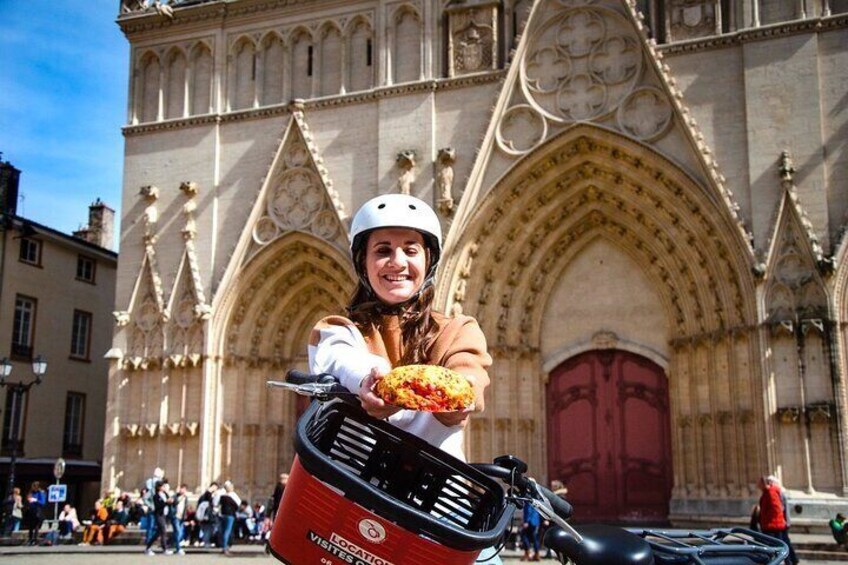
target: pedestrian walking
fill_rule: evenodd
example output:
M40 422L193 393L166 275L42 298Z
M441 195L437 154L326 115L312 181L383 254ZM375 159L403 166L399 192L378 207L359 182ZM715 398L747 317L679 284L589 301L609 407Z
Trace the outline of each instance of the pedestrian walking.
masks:
M224 487L217 492L216 497L216 502L215 506L220 508L219 524L220 542L220 546L224 554L230 554L232 532L237 512L241 503L241 499L235 491L232 482L228 480L224 483Z
M162 549L165 554L171 554L174 552L169 549L167 541L167 531L168 497L165 491L165 487L166 483L158 481L155 485L154 495L152 500L153 504L152 516L153 514L154 532L152 538L146 543L145 553L148 555L155 555L151 547L158 537L159 538Z
M202 543L204 547L210 547L213 543L217 529L218 522L215 507L215 495L219 489L217 482L212 482L204 493L199 497L198 504L195 514L195 518L198 523L200 528L199 543Z
M149 545L156 531L154 511L154 497L156 493L155 487L157 483L161 483L164 478L164 471L161 467L156 467L153 472L152 476L147 479L142 490L142 503L146 518L143 519L143 527L146 533L145 538L145 544Z
M184 530L184 520L186 515L187 495L187 485L182 484L176 492L172 493L169 499L168 520L171 525L173 533L173 544L177 554L186 554L182 547L182 543L185 537Z
M32 483L26 498L26 502L23 514L23 522L28 531L28 545L37 545L38 535L44 520L44 507L46 503L46 495L39 482L36 481Z
M779 484L770 477L761 477L758 481L758 487L762 492L759 502L759 524L762 532L786 543L789 549L787 561L790 565L796 565L799 561L796 555L788 534L789 526L786 519L787 510L785 506L785 497Z
M24 506L20 488L14 487L12 491L4 502L4 513L5 517L4 530L5 535L10 535L14 532L19 530L23 519L23 512Z
M288 473L282 472L279 476L279 480L275 487L272 498L272 506L269 513L273 519L276 515L280 503L283 497L289 477Z

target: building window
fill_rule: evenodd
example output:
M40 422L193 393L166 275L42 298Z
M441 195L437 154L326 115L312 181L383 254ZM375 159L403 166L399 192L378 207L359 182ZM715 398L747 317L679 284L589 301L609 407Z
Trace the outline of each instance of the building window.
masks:
M82 448L85 412L85 394L72 392L67 392L65 420L63 439L63 457L74 457L78 458L82 456Z
M40 266L41 262L41 241L25 237L20 239L20 252L19 257L20 261L34 265Z
M76 279L93 284L95 281L96 265L96 261L92 258L81 255L78 256L77 264Z
M91 313L78 310L74 310L72 328L71 351L71 357L88 360L89 356L90 342L92 322L92 315Z
M12 357L31 359L33 350L35 320L37 307L37 299L21 295L16 296L12 335L11 352Z
M11 454L13 443L13 437L17 436L16 449L16 455L21 456L24 454L24 444L23 439L25 435L24 424L24 408L28 392L19 394L7 389L3 422L2 442L0 440L0 450L2 454L7 456Z

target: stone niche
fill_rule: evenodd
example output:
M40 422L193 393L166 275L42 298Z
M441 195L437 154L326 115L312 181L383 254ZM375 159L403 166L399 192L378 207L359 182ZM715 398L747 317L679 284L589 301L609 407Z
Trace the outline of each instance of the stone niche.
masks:
M448 21L448 76L454 77L497 69L498 59L497 27L499 2L490 0L452 0L445 9Z
M721 26L719 18L720 10L718 0L672 0L666 8L666 19L667 41L677 41L710 36L720 33Z

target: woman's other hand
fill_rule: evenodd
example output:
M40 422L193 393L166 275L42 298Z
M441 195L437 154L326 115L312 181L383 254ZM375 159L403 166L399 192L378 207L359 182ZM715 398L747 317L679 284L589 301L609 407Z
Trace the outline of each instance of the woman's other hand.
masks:
M374 387L378 380L382 379L385 375L376 367L371 369L371 373L362 380L358 393L361 403L362 408L371 416L378 419L385 419L401 410L399 407L386 404L374 391Z
M469 410L464 411L442 412L433 413L433 415L439 422L448 427L457 426L464 426L467 424L469 417Z

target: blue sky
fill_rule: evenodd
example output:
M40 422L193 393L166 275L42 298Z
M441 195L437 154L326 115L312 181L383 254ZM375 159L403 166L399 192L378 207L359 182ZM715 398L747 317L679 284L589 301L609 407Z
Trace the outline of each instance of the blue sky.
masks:
M98 197L115 210L119 219L124 145L121 129L126 120L129 45L115 22L120 0L0 0L0 151L3 159L22 171L18 214L68 234L87 223L89 205Z

